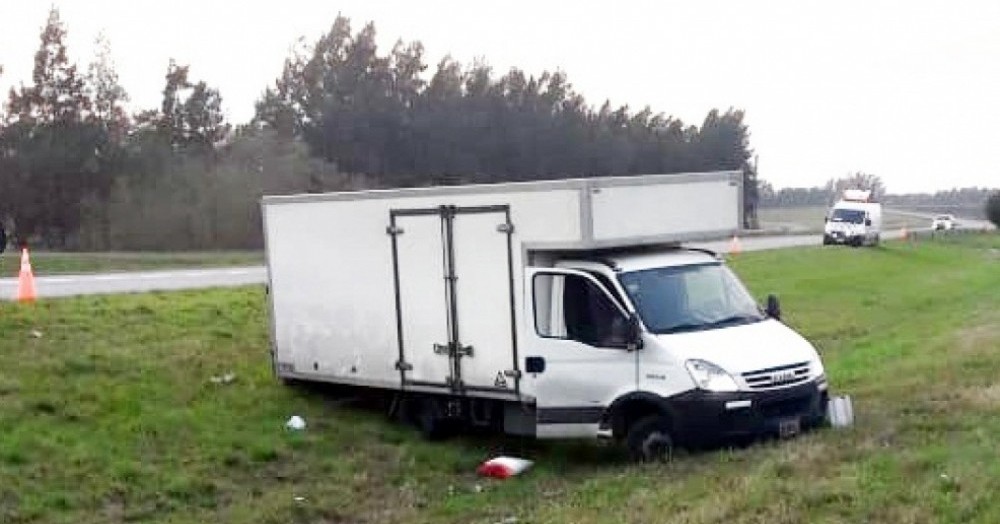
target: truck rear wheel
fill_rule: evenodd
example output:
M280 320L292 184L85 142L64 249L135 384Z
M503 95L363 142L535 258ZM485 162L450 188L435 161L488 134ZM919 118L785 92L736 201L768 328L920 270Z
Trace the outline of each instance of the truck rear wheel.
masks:
M411 408L410 415L412 423L426 440L441 440L451 436L454 432L454 426L453 422L444 416L440 405L435 399L428 397L413 399L410 404Z
M626 438L626 444L629 454L633 461L640 462L666 462L672 458L674 443L668 418L661 415L649 415L638 420L629 428Z

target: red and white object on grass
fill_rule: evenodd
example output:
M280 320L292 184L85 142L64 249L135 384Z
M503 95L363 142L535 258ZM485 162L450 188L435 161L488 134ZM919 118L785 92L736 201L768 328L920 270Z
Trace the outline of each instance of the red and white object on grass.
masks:
M477 468L477 473L482 476L504 479L521 474L533 465L533 461L513 457L501 456L486 461Z

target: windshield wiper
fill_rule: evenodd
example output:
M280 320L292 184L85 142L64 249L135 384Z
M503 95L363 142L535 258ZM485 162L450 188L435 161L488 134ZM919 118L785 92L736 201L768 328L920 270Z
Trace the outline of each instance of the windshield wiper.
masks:
M752 323L762 321L763 317L759 315L753 315L742 314L735 315L711 322L697 323L687 323L675 325L655 331L658 334L667 334L692 331L697 331L711 329L730 324L743 323Z
M743 323L751 323L761 321L762 317L758 315L739 314L728 317L712 322L708 326L717 327L730 324Z
M667 334L707 329L713 325L709 323L686 323L672 326L662 329L656 331L657 334Z

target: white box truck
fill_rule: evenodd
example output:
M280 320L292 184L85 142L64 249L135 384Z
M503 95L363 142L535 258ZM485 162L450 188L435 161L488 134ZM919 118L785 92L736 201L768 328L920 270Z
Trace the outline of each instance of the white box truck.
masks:
M849 189L844 191L843 197L832 206L825 220L823 245L838 244L850 245L856 247L865 245L874 246L879 245L882 221L882 205L873 199L872 191Z
M743 176L737 171L265 197L263 201L274 370L281 379L337 383L384 393L429 436L452 424L483 426L512 434L549 438L611 437L623 441L636 459L660 458L676 445L696 445L722 437L771 433L790 435L823 421L828 391L823 365L812 345L780 321L778 301L769 297L767 311L761 309L721 259L710 252L680 247L686 241L726 237L739 231Z

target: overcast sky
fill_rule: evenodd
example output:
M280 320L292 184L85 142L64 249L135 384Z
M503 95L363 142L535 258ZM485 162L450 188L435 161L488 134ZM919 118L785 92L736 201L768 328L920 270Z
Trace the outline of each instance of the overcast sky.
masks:
M739 1L687 0L572 2L505 0L501 2L468 1L300 0L234 2L215 0L0 0L0 62L5 68L0 87L30 80L32 57L50 5L58 6L67 29L71 57L83 67L92 59L96 34L103 30L111 41L113 57L134 109L157 107L169 58L191 65L191 76L220 89L229 119L241 123L252 116L254 101L279 73L284 59L299 36L311 42L328 29L339 11L352 20L354 29L374 20L384 52L398 38L423 41L430 65L448 53L465 64L482 56L500 73L515 65L531 73L561 69L592 105L608 100L636 108L647 106L698 125L711 108L744 108L763 177L780 187L816 185L858 169L882 176L891 192L929 191L957 186L1000 186L1000 0L926 1Z

